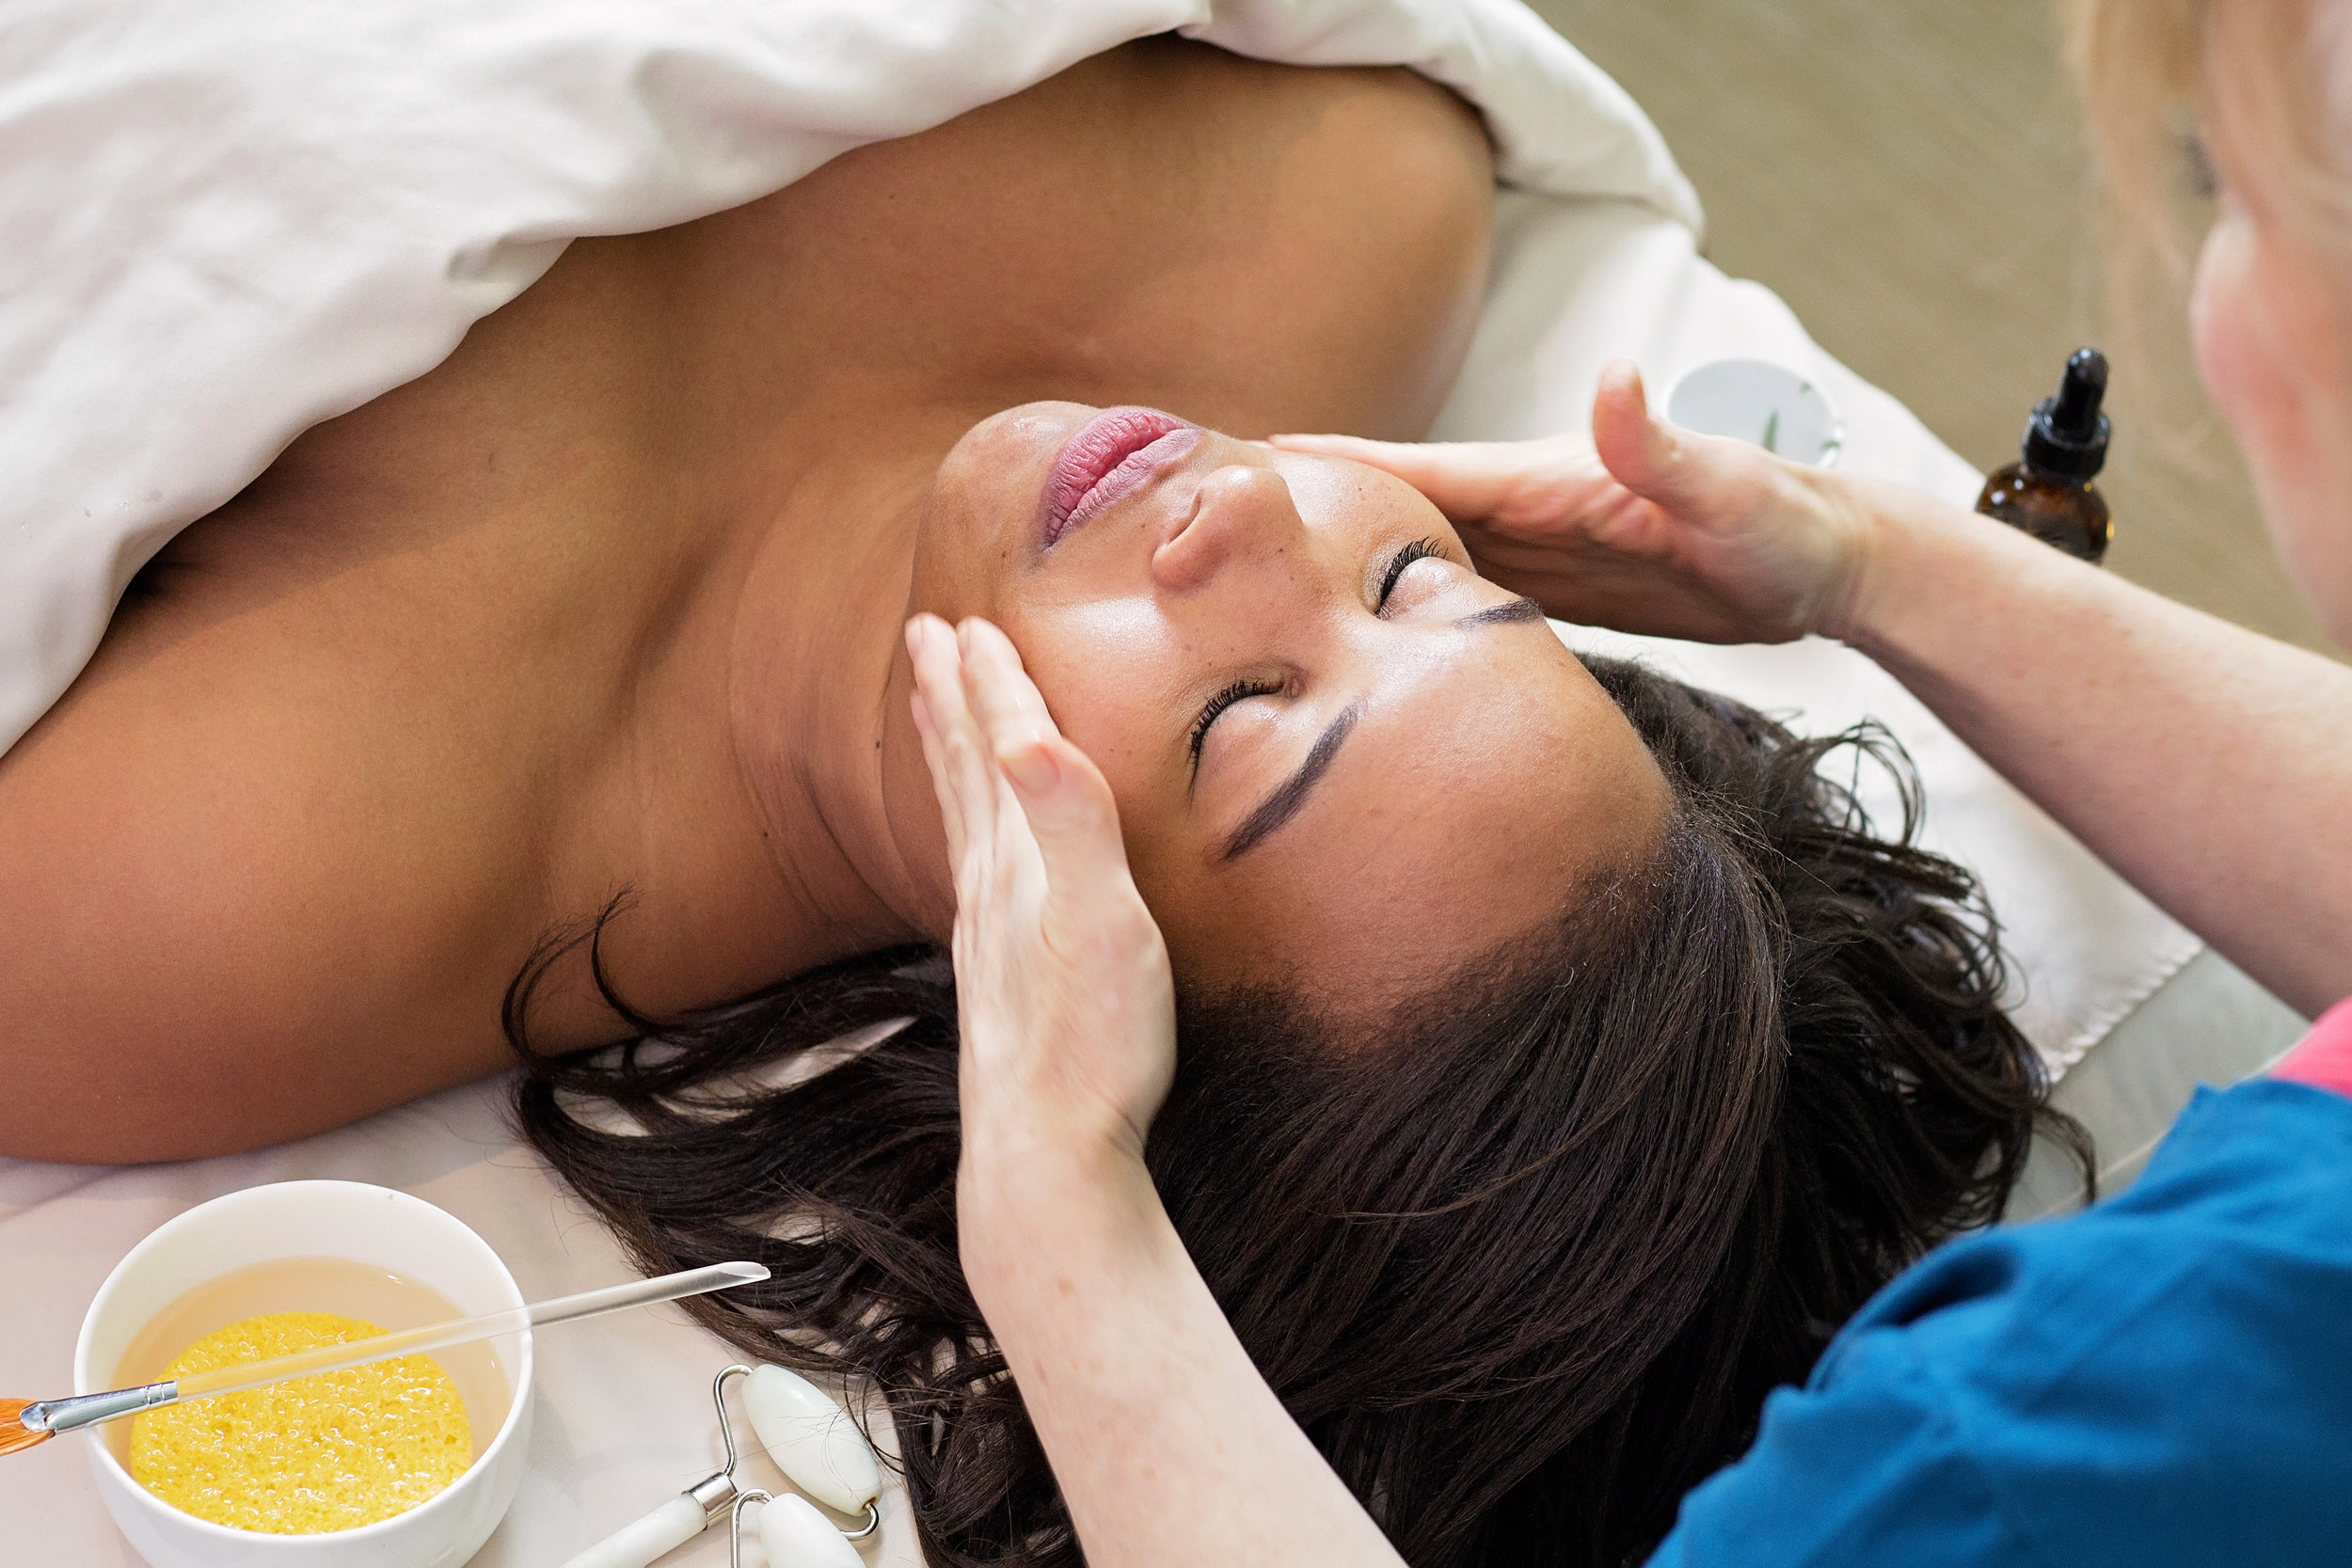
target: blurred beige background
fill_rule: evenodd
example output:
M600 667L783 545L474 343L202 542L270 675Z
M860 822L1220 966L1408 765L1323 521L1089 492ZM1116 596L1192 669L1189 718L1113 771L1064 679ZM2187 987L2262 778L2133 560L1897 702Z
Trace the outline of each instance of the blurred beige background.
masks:
M1824 347L1902 401L1979 468L2011 461L2030 405L2051 392L2071 349L2095 341L2113 358L2114 447L2103 480L2117 523L2108 566L2134 580L2247 626L2318 648L2327 644L2268 553L2240 463L2196 386L2176 318L2164 317L2135 354L2111 328L2106 273L2081 135L2048 0L1533 0L1534 7L1643 103L1663 131L1709 212L1708 255L1729 274L1759 279L1786 298Z

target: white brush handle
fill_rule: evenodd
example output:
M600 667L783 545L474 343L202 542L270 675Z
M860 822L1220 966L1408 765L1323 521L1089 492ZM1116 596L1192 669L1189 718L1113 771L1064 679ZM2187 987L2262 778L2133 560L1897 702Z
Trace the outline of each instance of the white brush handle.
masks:
M355 1340L190 1374L175 1381L31 1403L17 1414L24 1430L61 1433L167 1404L241 1391L303 1376L332 1371L400 1355L423 1353L532 1327L554 1324L763 1280L770 1272L758 1263L734 1260L475 1317Z
M241 1391L296 1377L343 1370L377 1360L437 1350L532 1327L548 1326L765 1279L770 1271L755 1262L726 1262L654 1277L475 1317L369 1338L187 1375L178 1380L177 1399L188 1400Z
M691 1496L682 1492L659 1508L567 1560L563 1568L643 1568L698 1535L707 1525L704 1507Z

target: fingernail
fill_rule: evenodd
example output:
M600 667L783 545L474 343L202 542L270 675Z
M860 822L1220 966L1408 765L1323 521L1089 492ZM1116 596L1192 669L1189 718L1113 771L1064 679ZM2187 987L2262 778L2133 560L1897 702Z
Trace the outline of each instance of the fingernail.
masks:
M1054 789L1060 782L1060 769L1051 752L1042 745L1029 744L999 751L998 760L1005 772L1019 788L1031 795L1042 795Z

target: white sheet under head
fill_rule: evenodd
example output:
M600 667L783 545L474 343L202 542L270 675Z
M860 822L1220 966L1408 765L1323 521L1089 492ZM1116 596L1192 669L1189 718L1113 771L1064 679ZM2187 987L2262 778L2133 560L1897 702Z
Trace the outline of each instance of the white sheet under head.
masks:
M472 324L538 278L573 236L660 229L757 198L854 146L922 131L1130 39L1176 30L1245 55L1308 65L1401 64L1452 86L1486 113L1505 182L1556 195L1621 197L1696 225L1698 205L1653 126L1618 87L1514 0L406 0L401 5L323 6L296 0L21 0L0 10L0 752L38 720L85 665L129 578L177 530L232 497L307 426L353 408L438 364Z

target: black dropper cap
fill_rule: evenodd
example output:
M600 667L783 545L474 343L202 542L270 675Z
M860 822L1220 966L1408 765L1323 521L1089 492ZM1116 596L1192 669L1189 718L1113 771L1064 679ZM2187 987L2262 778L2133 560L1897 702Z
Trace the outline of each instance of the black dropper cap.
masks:
M2022 457L2026 467L2052 477L2086 483L2104 467L2110 436L2109 420L2099 410L2107 385L2108 366L2103 353L2087 346L2070 356L2058 395L2037 404L2022 441Z

